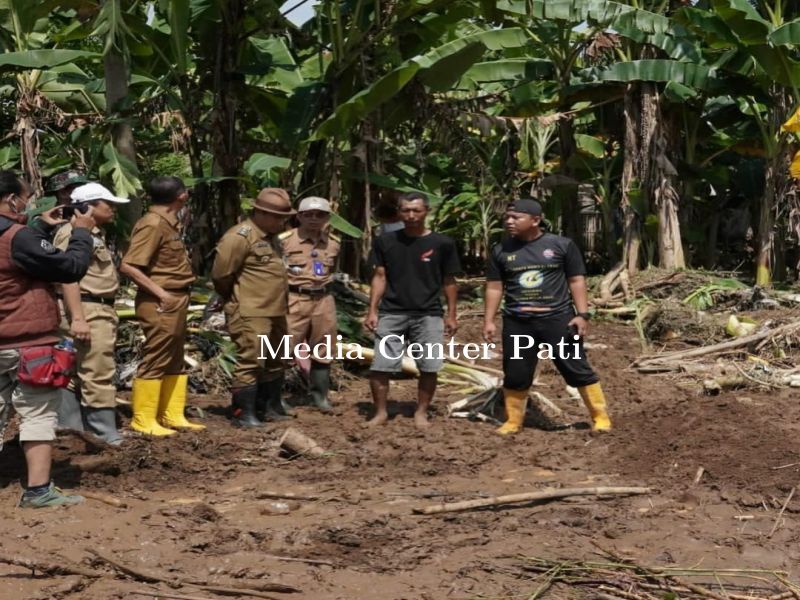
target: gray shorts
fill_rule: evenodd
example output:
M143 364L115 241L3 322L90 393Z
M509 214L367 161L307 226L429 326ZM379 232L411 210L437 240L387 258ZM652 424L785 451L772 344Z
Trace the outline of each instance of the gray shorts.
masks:
M15 349L2 349L0 353L0 449L2 449L4 430L14 411L20 415L19 435L21 441L51 441L56 438L57 408L59 399L58 388L50 387L34 387L19 382L15 376L19 361L19 352Z
M400 373L402 369L402 363L408 344L413 343L422 344L422 357L414 359L420 372L435 373L442 369L443 362L439 349L443 342L444 328L443 318L438 316L414 316L398 314L384 314L379 317L378 325L376 331L374 349L374 356L371 366L371 371L394 373ZM425 344L436 344L437 350L430 353Z

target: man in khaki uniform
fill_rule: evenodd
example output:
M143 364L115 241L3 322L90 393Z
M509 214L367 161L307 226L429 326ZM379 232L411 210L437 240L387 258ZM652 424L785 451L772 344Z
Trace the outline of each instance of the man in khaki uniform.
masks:
M189 192L178 177L164 176L152 179L148 189L152 204L147 212L134 226L128 250L123 259L120 272L134 281L139 286L135 302L137 316L145 336L144 355L133 384L132 404L133 412L132 429L146 434L160 436L175 434L175 428L199 430L206 427L189 422L184 415L187 391L187 376L183 373L186 318L190 295L190 287L195 280L182 236L179 214L188 200Z
M116 204L129 203L128 199L115 197L109 190L97 183L88 183L72 191L72 205L84 213L87 206L94 206L93 214L96 225L91 232L93 244L89 270L80 282L61 286L69 318L69 334L76 340L77 362L77 375L80 392L80 403L74 393L62 394L59 412L59 425L82 430L84 423L89 430L112 445L119 445L123 440L116 428L116 389L113 382L115 367L114 353L118 320L114 306L119 280L112 256L105 244L104 234L100 227L114 221ZM66 251L74 228L68 222L55 233L53 245L58 249Z
M289 298L288 328L293 346L306 341L312 349L315 345L325 343L328 335L331 347L335 349L336 337L336 307L334 298L329 289L340 248L340 239L327 231L330 219L330 203L324 198L310 197L302 200L298 209L299 226L279 235L288 270ZM324 412L332 412L328 396L330 384L330 359L314 357L311 361L309 374L310 386L310 398L315 407Z
M279 356L273 357L266 351L262 352L261 336L268 336L271 345L276 351L286 335L287 285L285 265L276 235L285 229L286 219L295 213L286 190L276 188L264 188L253 204L249 218L228 230L218 244L216 257L212 270L212 280L217 293L222 297L229 333L237 348L237 364L233 378L232 396L233 424L242 427L260 427L264 422L286 419L288 415L282 402L284 363Z

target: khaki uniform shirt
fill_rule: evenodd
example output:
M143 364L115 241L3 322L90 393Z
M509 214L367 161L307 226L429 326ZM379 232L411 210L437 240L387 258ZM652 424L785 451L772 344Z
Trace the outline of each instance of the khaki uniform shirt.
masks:
M128 250L122 261L141 269L155 283L166 290L183 290L190 286L195 280L187 250L183 242L181 227L176 215L161 206L152 206L149 210L134 226Z
M279 235L287 267L289 284L306 288L317 288L328 284L332 279L340 249L340 239L334 234L322 232L316 244L310 237L301 236L299 228L294 228Z
M94 227L91 232L93 243L92 257L87 273L79 282L80 293L105 298L114 298L119 287L119 280L118 273L113 261L113 257L106 245L103 232L100 228ZM54 236L53 245L60 250L64 250L68 247L73 228L71 224L67 223L59 228Z
M219 241L211 276L215 288L226 303L226 309L237 310L242 317L270 317L285 316L287 312L287 285L286 270L277 237L268 235L258 228L250 218L227 231Z

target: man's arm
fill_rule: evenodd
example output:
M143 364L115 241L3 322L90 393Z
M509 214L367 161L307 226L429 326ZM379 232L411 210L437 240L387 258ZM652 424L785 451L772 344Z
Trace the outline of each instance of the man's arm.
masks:
M90 328L84 314L82 308L80 287L78 283L71 283L62 285L63 300L69 316L70 328L69 332L71 336L79 340L86 341L90 340L91 336Z
M443 285L443 289L447 302L447 312L445 318L445 334L448 338L454 336L458 328L457 317L457 293L458 289L455 277L451 275L444 277Z
M247 239L240 235L224 235L219 243L211 273L211 278L216 292L222 297L225 302L229 301L233 293L235 283L247 253Z
M94 225L93 219L88 217L75 226L66 250L61 252L50 242L47 235L42 231L26 227L18 232L12 242L11 255L16 265L27 273L34 276L38 279L53 283L73 283L81 280L87 272L91 257L93 243L89 229Z
M496 331L496 327L494 321L500 306L503 294L503 283L499 280L487 280L485 288L484 304L485 306L483 336L487 342L493 342Z
M386 288L386 271L384 266L376 266L371 282L370 301L368 314L364 324L368 329L373 331L377 328L378 320L378 309L380 302L384 295Z
M588 291L585 278L582 274L568 278L568 283L573 302L578 313L584 313L588 312ZM569 323L569 325L575 325L579 336L583 337L588 330L588 321L582 317L576 315Z
M121 274L129 278L141 289L160 300L160 307L163 312L169 312L178 306L179 299L165 290L165 289L156 283L138 267L123 261L119 270Z

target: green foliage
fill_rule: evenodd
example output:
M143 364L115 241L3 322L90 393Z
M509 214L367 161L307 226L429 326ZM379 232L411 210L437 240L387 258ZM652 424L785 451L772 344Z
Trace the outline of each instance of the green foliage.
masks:
M717 278L711 283L700 287L689 294L682 302L698 310L706 310L714 305L715 302L714 295L736 289L747 289L747 286L738 280L732 279Z

